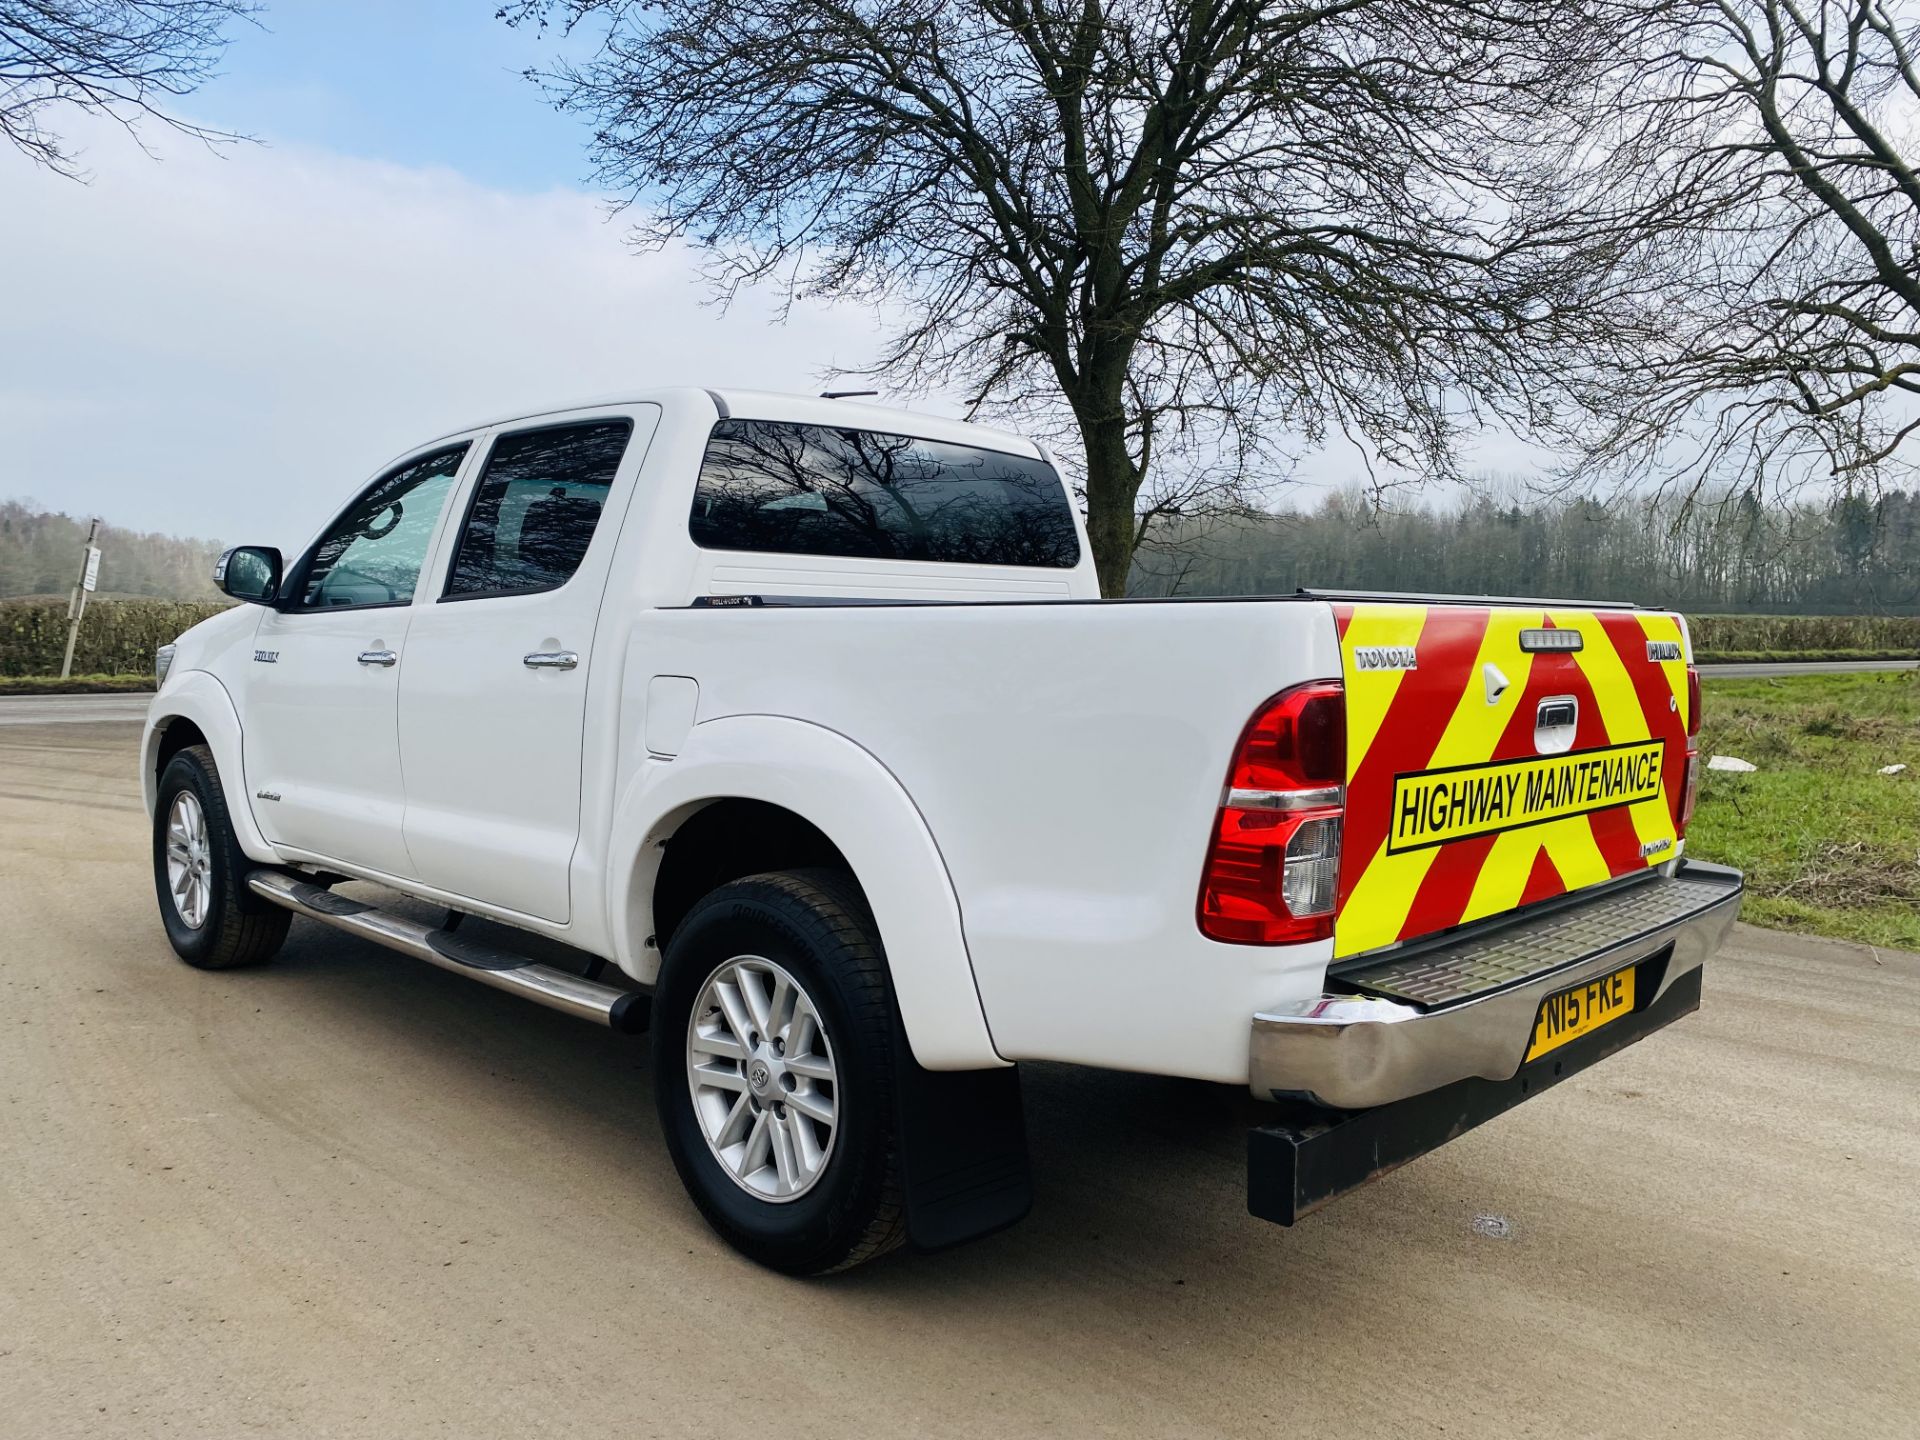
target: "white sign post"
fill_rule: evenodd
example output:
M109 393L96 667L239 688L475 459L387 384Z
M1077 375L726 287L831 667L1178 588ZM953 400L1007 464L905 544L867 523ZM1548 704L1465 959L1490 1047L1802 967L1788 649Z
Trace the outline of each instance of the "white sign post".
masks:
M80 576L70 598L70 624L60 676L65 679L70 677L79 626L86 607L87 596L97 589L101 551L96 544L100 522L96 517L91 522Z

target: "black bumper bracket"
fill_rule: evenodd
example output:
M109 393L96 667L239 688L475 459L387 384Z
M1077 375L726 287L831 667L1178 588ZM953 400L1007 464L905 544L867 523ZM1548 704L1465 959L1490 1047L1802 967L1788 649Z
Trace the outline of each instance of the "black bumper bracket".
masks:
M1386 1105L1354 1112L1306 1110L1285 1122L1248 1131L1248 1209L1254 1215L1286 1226L1341 1196L1417 1158L1698 1009L1701 996L1701 971L1697 968L1679 978L1651 1004L1527 1064L1507 1081L1469 1079Z

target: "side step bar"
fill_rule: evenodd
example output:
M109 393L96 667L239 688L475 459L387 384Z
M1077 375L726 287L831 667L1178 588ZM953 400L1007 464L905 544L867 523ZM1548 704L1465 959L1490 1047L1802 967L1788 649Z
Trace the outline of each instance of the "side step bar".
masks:
M649 1005L647 994L605 985L503 950L463 938L454 933L414 922L279 871L256 869L246 879L251 892L278 906L481 983L623 1033L638 1033L646 1028Z

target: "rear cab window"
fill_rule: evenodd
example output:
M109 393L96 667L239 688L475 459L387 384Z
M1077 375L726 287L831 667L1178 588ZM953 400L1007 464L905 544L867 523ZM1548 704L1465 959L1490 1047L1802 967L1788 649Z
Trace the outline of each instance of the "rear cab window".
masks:
M689 523L690 538L703 549L857 558L1070 569L1081 559L1072 506L1059 476L1045 461L966 445L880 432L785 422L727 419L715 425L706 448Z

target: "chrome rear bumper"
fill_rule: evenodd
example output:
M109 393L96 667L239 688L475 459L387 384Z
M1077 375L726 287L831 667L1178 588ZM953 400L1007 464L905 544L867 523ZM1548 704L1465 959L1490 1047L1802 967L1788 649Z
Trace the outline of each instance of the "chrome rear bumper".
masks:
M1355 1110L1388 1104L1472 1077L1503 1082L1516 1074L1529 1047L1540 1002L1549 995L1645 960L1636 1007L1644 1010L1718 949L1738 914L1745 882L1737 870L1682 860L1675 872L1459 941L1333 975L1326 995L1258 1014L1252 1020L1250 1087L1259 1099L1295 1099L1334 1109Z

